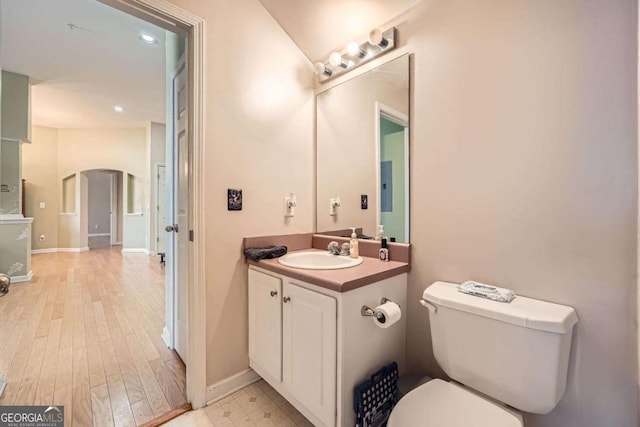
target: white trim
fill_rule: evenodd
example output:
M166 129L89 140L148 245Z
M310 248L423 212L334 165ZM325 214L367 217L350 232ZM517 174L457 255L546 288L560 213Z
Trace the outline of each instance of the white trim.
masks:
M114 243L113 242L112 246L122 246L122 241L118 241Z
M31 252L32 256L34 254L53 253L57 253L58 252L58 248L45 248L43 249L32 249Z
M149 254L149 251L145 248L122 248L121 251L122 254L131 253L143 253L147 255Z
M37 249L33 249L31 250L31 254L56 253L58 252L71 253L76 253L88 251L91 249L88 247L82 247L80 248L51 248Z
M204 179L204 109L205 79L204 75L205 57L204 37L205 33L205 24L203 19L165 0L99 0L118 9L170 30L187 34L188 44L189 96L189 138L193 148L191 169L192 173L191 192L192 207L191 227L195 235L195 241L190 244L189 273L190 280L188 304L189 318L188 322L189 328L186 388L187 399L195 410L206 405L207 386L206 381L206 287L204 266L205 240L204 202L205 198Z
M124 216L142 216L145 214L142 212L136 212L132 213L125 213Z
M247 370L234 375L207 387L207 397L206 395L207 405L209 405L257 381L261 378L256 372L251 369L247 369Z
M109 236L112 234L108 233L96 233L94 234L88 234L88 237L100 237Z
M81 247L79 248L57 248L57 251L60 252L76 253L88 251L91 249L88 247Z
M165 327L164 325L163 330L161 336L162 339L165 344L169 349L174 349L171 335L166 325Z
M19 276L11 276L10 278L12 283L28 282L32 279L33 275L32 271L30 271L27 275Z
M76 216L79 214L77 213L59 213L60 216Z
M29 224L33 222L34 218L26 218L21 216L19 217L15 217L13 218L8 215L4 215L6 216L0 216L0 225L11 224Z

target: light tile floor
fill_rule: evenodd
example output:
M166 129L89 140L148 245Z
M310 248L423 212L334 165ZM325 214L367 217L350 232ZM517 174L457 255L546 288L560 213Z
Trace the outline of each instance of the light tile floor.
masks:
M207 407L194 411L188 412L168 422L164 426L179 427L260 427L266 426L289 427L301 426L306 427L313 426L308 420L263 380L261 380Z

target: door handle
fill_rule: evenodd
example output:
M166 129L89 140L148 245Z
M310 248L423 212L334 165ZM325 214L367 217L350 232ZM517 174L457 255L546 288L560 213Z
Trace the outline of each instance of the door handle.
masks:
M274 297L278 295L278 292L273 290L271 291L270 292L271 297Z
M286 296L283 298L283 302L286 303L290 301L291 299L290 297Z
M172 225L168 225L165 227L165 231L168 232L175 232L177 233L179 228L177 223Z

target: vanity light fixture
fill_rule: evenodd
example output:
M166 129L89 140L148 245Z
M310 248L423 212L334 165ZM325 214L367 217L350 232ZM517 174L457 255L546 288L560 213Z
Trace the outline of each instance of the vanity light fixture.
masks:
M335 51L320 61L316 62L313 67L315 73L321 83L345 73L395 48L395 36L396 30L393 26L383 31L377 28L371 30L366 41L360 43L356 42L352 42L343 50Z

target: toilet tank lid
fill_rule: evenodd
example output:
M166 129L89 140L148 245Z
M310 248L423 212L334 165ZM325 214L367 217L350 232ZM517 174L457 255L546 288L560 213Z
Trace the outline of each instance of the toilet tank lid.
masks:
M522 327L563 334L571 332L573 326L578 320L575 310L571 307L525 297L517 296L509 303L498 302L467 294L457 291L457 284L444 282L435 282L424 291L422 298L438 306L442 306L517 325Z

